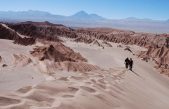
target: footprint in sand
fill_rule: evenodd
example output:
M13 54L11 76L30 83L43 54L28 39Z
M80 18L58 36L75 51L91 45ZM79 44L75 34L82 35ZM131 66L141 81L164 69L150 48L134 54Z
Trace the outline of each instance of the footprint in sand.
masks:
M102 84L98 83L95 85L98 86L103 89L106 89L106 87L107 89L106 84Z
M98 82L94 79L91 79L89 80L93 83L94 83Z
M80 86L80 88L88 92L92 93L96 92L96 90L92 88L84 86Z
M69 91L73 93L77 92L79 89L74 87L68 87Z
M69 78L76 80L84 80L84 77L80 77L72 76Z
M85 84L89 85L93 84L90 82L85 82Z
M54 99L47 96L42 93L36 92L33 93L25 97L26 98L37 102L41 102L45 101L50 103L54 102Z
M10 98L4 97L0 97L0 106L5 106L13 104L17 104L21 102L20 100Z
M73 98L75 96L73 95L66 94L66 95L61 96L64 98Z
M62 77L57 80L68 81L70 80L66 77Z
M33 86L26 86L28 87L19 88L21 89L17 90L17 92L22 93L26 93L30 91L31 91L32 87Z
M98 82L102 84L106 84L104 80L105 79L99 79Z

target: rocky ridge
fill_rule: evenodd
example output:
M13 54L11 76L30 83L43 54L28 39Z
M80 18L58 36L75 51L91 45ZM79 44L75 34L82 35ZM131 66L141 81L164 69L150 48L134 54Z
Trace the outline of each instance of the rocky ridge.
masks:
M99 46L103 48L107 46L110 47L112 46L109 42L119 43L127 45L137 45L142 47L146 47L149 51L144 51L139 54L139 57L144 58L150 58L156 62L157 66L162 69L168 69L169 63L168 65L168 60L167 60L169 56L168 48L164 46L166 46L166 39L169 35L167 34L161 34L141 33L137 33L133 31L127 31L114 29L106 28L77 28L75 29L69 28L63 25L52 24L48 22L22 22L24 23L14 24L8 24L9 27L22 34L29 36L30 39L26 38L22 38L18 37L16 33L7 30L7 28L4 32L4 29L1 25L1 30L5 34L1 34L1 38L7 38L11 40L14 40L15 43L24 44L26 45L31 44L35 42L35 40L39 39L58 42L61 42L60 37L72 38L74 41L78 42L82 42ZM62 57L61 60L66 60L68 59ZM67 57L72 56L69 53ZM102 42L101 44L98 40L99 40L103 41ZM161 55L158 55L160 51ZM45 56L49 58L51 56ZM70 61L74 61L72 60L70 59ZM166 66L164 67L164 68L161 66Z

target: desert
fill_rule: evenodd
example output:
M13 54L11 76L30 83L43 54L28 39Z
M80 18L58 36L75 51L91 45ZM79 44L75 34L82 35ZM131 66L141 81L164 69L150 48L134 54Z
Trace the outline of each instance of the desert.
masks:
M55 24L48 22L36 22L28 21L30 22L14 23L1 23L0 26L0 109L168 109L169 107L168 101L169 99L169 49L166 41L169 36L168 34L158 34L138 32L124 30L105 28L79 28L75 29L63 25ZM126 69L125 66L124 61L127 57L132 58L134 62L133 71Z

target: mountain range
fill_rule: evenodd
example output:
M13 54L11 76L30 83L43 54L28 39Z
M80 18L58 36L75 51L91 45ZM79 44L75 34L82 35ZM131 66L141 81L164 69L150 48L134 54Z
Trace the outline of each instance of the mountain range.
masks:
M108 19L103 17L96 14L88 14L88 13L84 11L80 11L70 16L56 15L52 14L48 12L40 11L31 10L27 11L0 11L0 21L3 22L15 22L33 21L37 21L39 22L44 21L48 21L52 23L61 24L72 27L102 27L111 28L124 29L142 32L162 33L169 33L169 20L164 21L148 19L141 19L133 17L131 17L124 19Z

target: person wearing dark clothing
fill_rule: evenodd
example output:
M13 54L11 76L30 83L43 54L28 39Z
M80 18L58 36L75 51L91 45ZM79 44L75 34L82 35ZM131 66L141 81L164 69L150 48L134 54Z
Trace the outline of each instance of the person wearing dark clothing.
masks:
M133 66L133 62L132 58L130 58L129 63L129 70L133 71L132 70Z
M130 61L127 57L125 60L125 65L126 69L128 69L129 61Z

